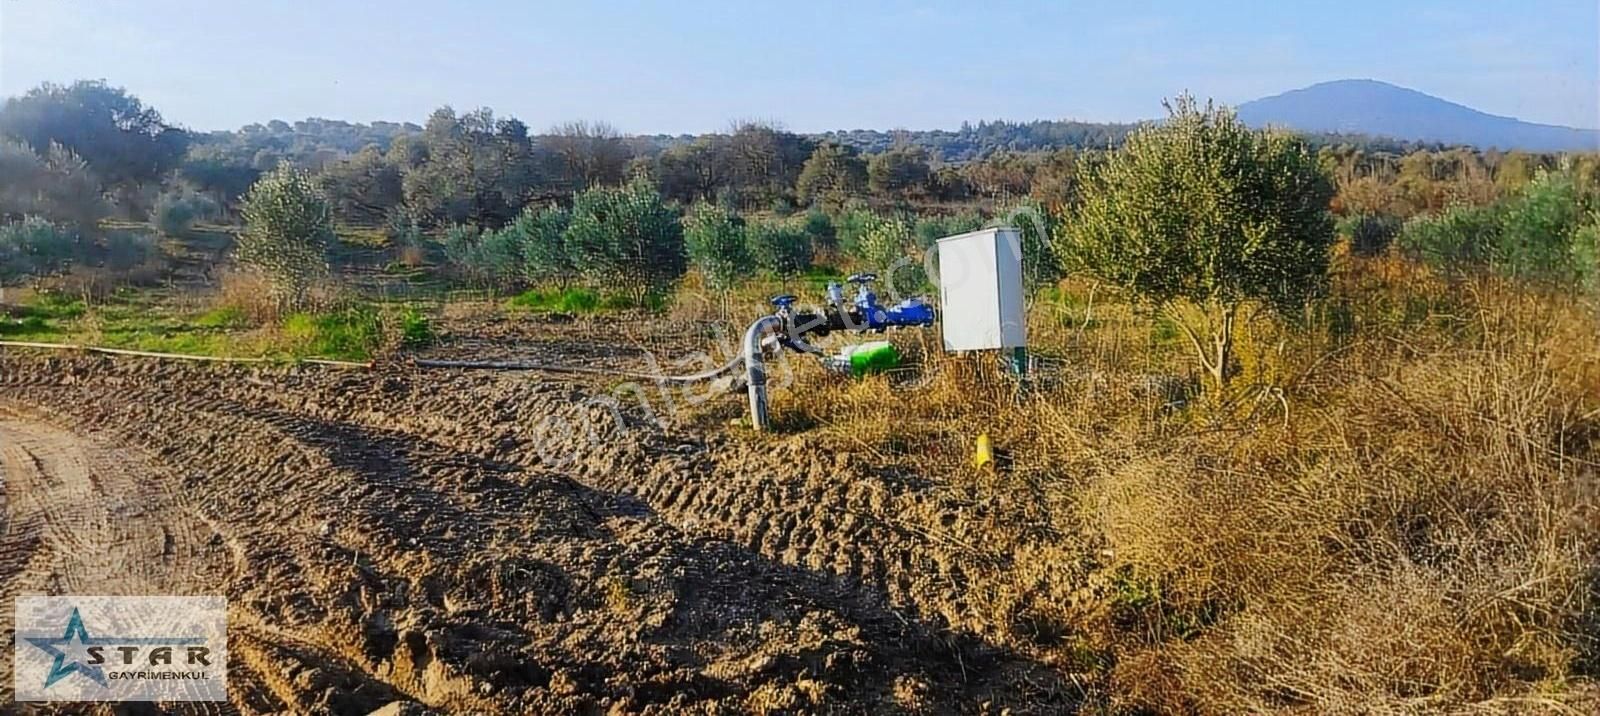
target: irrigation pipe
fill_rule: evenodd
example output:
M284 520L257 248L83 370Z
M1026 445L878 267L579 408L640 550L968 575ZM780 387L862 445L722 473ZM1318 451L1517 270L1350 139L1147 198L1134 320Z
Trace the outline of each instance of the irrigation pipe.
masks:
M144 357L160 359L206 362L252 364L273 363L276 359L260 357L232 357L168 353L109 348L76 344L47 343L16 341L0 341L0 347L7 347L49 350L77 351L115 355ZM320 365L345 368L371 368L373 363L306 358L293 361L297 363Z
M414 359L411 364L423 368L475 369L484 370L520 370L559 373L598 375L632 378L667 383L689 384L713 380L736 370L748 361L747 356L743 351L721 365L701 372L685 375L667 375L584 366L572 366L522 362L474 361L427 359ZM774 349L778 344L778 336L766 335L759 342L762 351Z
M410 362L420 368L516 370L617 376L672 383L694 383L712 380L734 370L743 360L741 355L721 366L690 375L673 376L589 367L555 365L520 362L470 361L424 359L415 359ZM84 352L172 360L240 364L262 364L279 362L275 359L262 357L233 357L153 352L74 344L15 341L0 341L0 347ZM371 369L374 363L305 358L293 362L343 368Z

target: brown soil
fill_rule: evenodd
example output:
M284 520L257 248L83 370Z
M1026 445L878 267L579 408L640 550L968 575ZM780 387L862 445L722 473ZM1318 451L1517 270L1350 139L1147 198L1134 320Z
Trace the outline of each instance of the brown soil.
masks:
M569 382L535 374L469 373L389 367L371 371L234 367L0 353L0 477L4 478L5 530L0 542L0 589L6 593L224 594L230 607L230 711L362 714L401 701L450 712L1058 712L1072 709L1075 692L1057 671L964 632L961 560L952 549L901 522L916 498L903 480L793 438L766 440L700 435L652 423L638 406L610 406L603 382Z

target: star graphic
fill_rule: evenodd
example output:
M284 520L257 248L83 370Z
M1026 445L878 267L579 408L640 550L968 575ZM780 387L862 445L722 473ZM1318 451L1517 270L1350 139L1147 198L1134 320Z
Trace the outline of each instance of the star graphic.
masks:
M74 607L62 638L26 637L28 642L54 656L54 661L45 681L46 688L74 672L79 672L103 687L107 685L103 671L98 666L82 663L75 658L69 659L66 653L55 646L59 644L70 644L75 640L81 645L87 646L94 643L83 624L78 609Z

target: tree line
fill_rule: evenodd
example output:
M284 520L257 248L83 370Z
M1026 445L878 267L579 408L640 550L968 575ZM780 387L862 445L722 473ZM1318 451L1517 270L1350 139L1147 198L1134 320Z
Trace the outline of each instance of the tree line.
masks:
M297 226L325 240L338 225L385 227L391 237L414 243L435 238L451 267L474 280L501 285L582 279L643 295L672 282L691 262L714 288L755 272L792 276L818 255L869 265L923 253L934 239L1026 210L1046 219L1027 223L1036 255L1070 255L1060 243L1063 218L1094 204L1092 194L1157 124L1099 134L1075 123L980 123L956 134L984 142L981 150L949 144L928 147L912 133L882 147L843 135L805 136L753 121L694 138L627 137L604 123L573 122L536 134L519 120L484 109L463 113L442 106L422 124L354 124L324 120L253 125L235 133L194 134L173 126L137 98L102 81L42 86L0 106L0 215L13 227L9 256L37 255L48 225L79 247L101 244L101 220L115 214L150 221L161 233L180 234L198 220L245 223L242 243L287 231L260 227ZM1600 155L1567 156L1394 146L1344 138L1293 137L1333 189L1325 204L1358 251L1380 251L1393 243L1424 257L1489 257L1502 265L1549 264L1557 259L1507 259L1539 216L1571 238L1553 255L1570 256L1589 221L1586 199L1569 216L1552 214L1558 196L1591 197L1600 185ZM1238 141L1236 123L1186 105L1167 121L1193 121ZM300 214L269 217L260 206L288 197L311 202ZM985 154L969 161L949 162L946 152ZM1048 278L1054 258L1031 271ZM1467 231L1476 243L1448 244Z
M193 133L174 126L126 91L94 80L66 85L46 84L6 101L0 116L8 195L0 211L12 218L33 213L86 224L95 212L136 220L152 218L159 206L208 218L236 218L239 199L263 174L284 163L311 172L334 202L335 217L342 223L375 226L403 219L430 228L466 223L487 231L513 221L523 207L565 197L593 185L617 185L634 176L649 177L667 199L681 203L714 202L747 211L836 208L853 199L890 207L1006 201L1029 198L1051 206L1071 201L1077 168L1123 143L1134 125L1069 122L982 122L951 131L903 132L851 131L806 136L752 121L699 137L627 137L605 123L571 122L536 134L520 121L483 109L462 113L440 107L423 123L353 123L320 119L250 125L234 132ZM1527 183L1537 169L1554 167L1555 155L1494 152L1318 134L1304 138L1338 182L1335 211L1407 217L1458 203L1484 204ZM1585 156L1579 174L1594 173L1594 158Z

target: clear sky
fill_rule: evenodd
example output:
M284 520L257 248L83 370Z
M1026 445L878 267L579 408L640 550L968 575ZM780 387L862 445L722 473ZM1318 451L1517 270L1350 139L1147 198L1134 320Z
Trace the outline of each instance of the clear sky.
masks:
M1595 0L1358 0L1027 2L699 2L528 2L477 0L350 2L343 0L0 0L0 94L14 95L42 82L101 77L140 96L174 122L196 129L234 128L251 122L316 116L361 121L376 119L422 121L433 108L489 106L539 129L571 119L602 119L629 133L688 133L721 130L737 119L774 120L795 131L861 128L956 128L965 119L1137 120L1159 115L1161 99L1184 90L1232 104L1326 80L1367 77L1406 86L1486 111L1531 121L1600 127L1600 11Z

